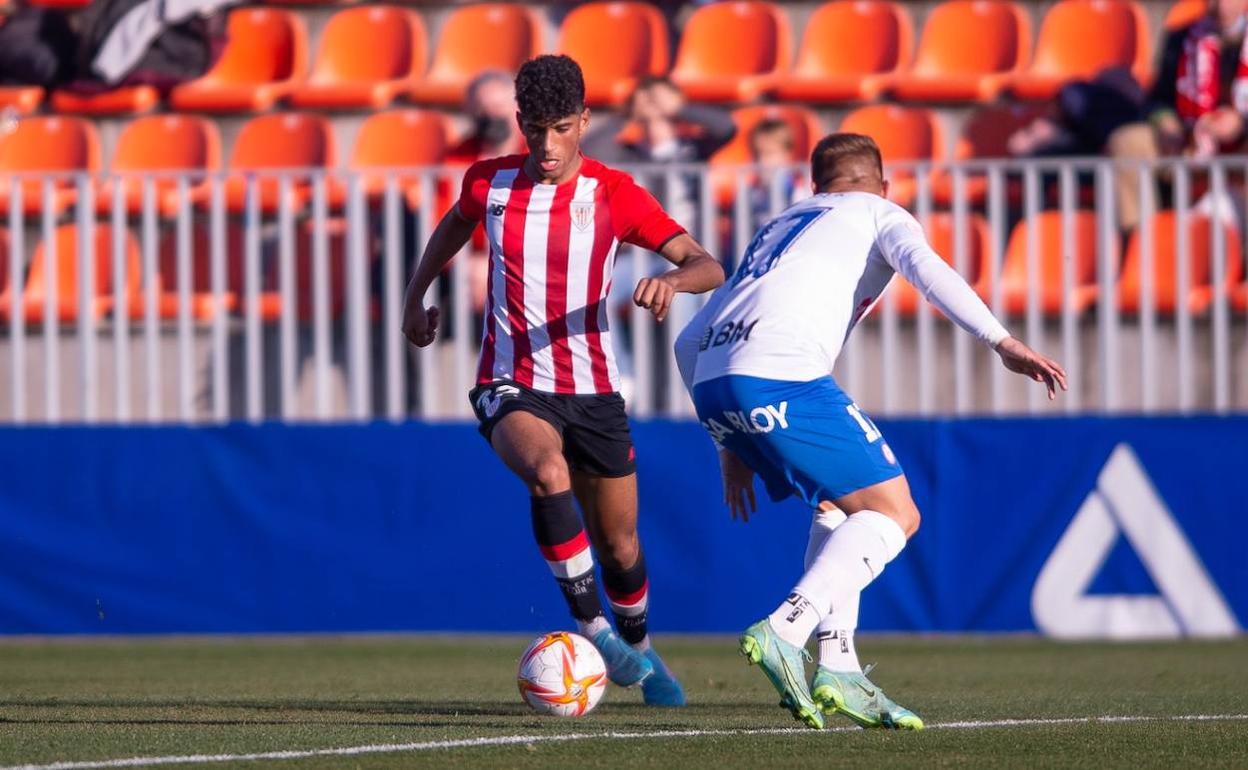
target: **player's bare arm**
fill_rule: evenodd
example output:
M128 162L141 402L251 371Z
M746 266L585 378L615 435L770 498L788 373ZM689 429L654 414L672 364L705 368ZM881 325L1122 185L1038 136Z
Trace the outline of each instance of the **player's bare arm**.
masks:
M725 277L721 264L690 236L682 233L668 241L660 250L661 255L678 267L659 276L643 278L637 285L634 295L635 304L651 311L658 321L664 321L676 292L697 294L713 290L723 284Z
M470 239L477 222L464 217L455 205L441 220L433 232L415 273L407 287L405 295L402 328L404 335L413 344L421 348L431 344L435 338L438 324L439 312L437 307L424 308L423 297L429 287L450 261Z

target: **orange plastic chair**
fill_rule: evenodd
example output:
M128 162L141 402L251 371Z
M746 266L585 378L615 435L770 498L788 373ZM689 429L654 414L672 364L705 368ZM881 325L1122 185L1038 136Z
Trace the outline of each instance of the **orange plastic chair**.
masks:
M1176 275L1178 256L1175 248L1176 216L1174 211L1157 211L1152 218L1153 260L1153 303L1158 313L1171 314L1175 312L1177 297ZM1205 216L1188 215L1189 290L1187 300L1189 313L1202 314L1208 310L1214 299L1215 288L1212 284L1213 222ZM1119 283L1119 307L1125 312L1134 313L1139 311L1142 274L1142 252L1140 231L1136 230L1130 238ZM1232 225L1224 224L1226 251L1226 273L1217 290L1231 290L1242 278L1242 262L1239 233Z
M148 112L155 108L160 102L160 94L156 87L145 85L125 86L111 90L89 95L80 94L62 90L54 91L50 100L53 111L66 114L111 115L138 114Z
M913 203L917 189L915 174L911 169L888 169L887 164L896 162L937 160L943 146L939 125L935 116L930 110L881 104L862 107L846 115L839 131L863 134L873 137L880 148L886 167L886 175L890 181L889 199L907 208Z
M1244 283L1239 286L1234 288L1231 293L1231 304L1234 310L1241 312L1248 312L1248 283Z
M214 67L200 78L177 86L170 94L170 104L173 109L219 112L268 110L302 83L308 65L307 34L302 18L296 13L279 9L259 7L237 9L230 13L228 25L228 43Z
M763 105L736 109L732 114L737 131L733 139L708 159L713 170L711 180L718 204L722 207L730 206L735 198L739 170L735 167L752 163L749 141L749 135L754 126L765 120L778 119L788 124L792 130L794 139L792 158L793 163L804 163L815 145L824 133L817 115L809 109L794 105ZM751 177L746 183L754 182Z
M419 175L405 170L435 166L443 161L450 142L450 133L446 118L440 113L416 109L404 109L371 115L359 128L349 165L350 169L361 173L361 184L364 194L373 199L383 196L388 178L395 177L399 190L406 196L410 207L419 208ZM346 202L347 190L345 185L336 182L331 191L331 205L341 206Z
M670 76L691 100L721 102L749 102L774 89L790 66L790 29L787 17L779 7L770 3L751 0L734 0L701 6L688 20L681 38L674 68Z
M427 75L413 85L409 93L411 99L419 102L458 106L464 99L466 87L473 77L485 70L517 71L524 61L542 53L542 23L529 7L507 3L488 3L460 8L450 14L439 34L432 64Z
M892 92L898 99L920 101L991 101L997 98L1012 77L1020 72L1029 60L1031 33L1028 12L1015 3L1004 0L949 0L933 8L926 21L913 68L896 76Z
M220 138L215 124L201 117L167 114L136 119L125 126L118 137L111 168L112 172L127 175L106 180L97 187L96 203L98 212L104 216L113 210L115 190L121 184L126 211L131 214L141 213L143 206L143 182L141 178L129 175L138 172L186 171L192 173L220 169ZM157 210L164 216L175 215L178 207L177 180L170 176L153 176L152 181ZM199 200L204 193L204 180L191 178L188 182L188 201Z
M98 136L93 124L81 118L55 116L51 117L32 117L19 120L14 131L0 136L0 213L9 211L13 183L8 173L55 172L97 172L100 168L100 149ZM43 178L27 177L21 181L23 210L29 215L43 210ZM55 178L52 213L60 213L76 199L73 179Z
M9 287L11 250L10 245L10 236L7 228L0 227L0 294L6 293Z
M1208 0L1178 0L1168 11L1164 19L1163 28L1167 31L1177 30L1190 25L1206 15L1208 11Z
M989 247L989 227L983 217L977 214L970 214L966 226L967 250L966 259L967 271L963 276L971 285L982 278ZM954 229L954 216L948 212L932 213L926 230L929 242L935 252L951 266L955 266ZM918 291L899 274L890 292L899 314L912 317L917 311L920 296Z
M909 11L899 3L871 0L837 0L819 7L807 21L794 70L780 82L775 92L782 100L818 102L873 101L887 88L897 73L910 65L913 42L913 25Z
M93 0L28 0L29 5L48 8L75 9L84 8L90 4Z
M30 114L37 110L44 98L44 91L41 87L33 86L0 86L0 109L12 108L20 115Z
M1132 0L1061 0L1048 11L1041 25L1033 62L1027 70L1015 76L1010 88L1015 96L1025 99L1040 100L1052 98L1063 84L1073 80L1091 78L1104 69L1117 66L1129 68L1136 79L1147 87L1152 77L1148 26L1144 11Z
M593 2L580 5L573 9L562 22L557 51L572 57L581 65L585 80L587 101L591 106L623 104L630 96L639 78L666 74L670 65L668 27L662 13L652 4L640 2Z
M1063 254L1062 212L1050 210L1037 214L1037 256L1040 285L1036 287L1040 308L1047 316L1059 315L1062 311L1063 287L1063 264L1068 263L1074 271L1069 305L1072 312L1081 313L1092 305L1098 296L1097 277L1097 225L1095 211L1081 210L1073 213L1073 233L1074 253L1068 256ZM1001 273L1001 296L1006 312L1015 315L1024 314L1027 304L1027 236L1028 224L1025 219L1015 226L1009 240ZM975 288L986 302L990 296L990 271L985 271ZM1111 263L1118 263L1117 242Z
M197 226L192 229L190 248L190 280L189 307L192 318L202 321L212 320L218 313L234 311L238 304L238 295L231 287L230 272L234 267L230 258L231 253L242 254L243 242L241 226L227 226L226 267L227 287L218 298L212 291L211 237L207 227ZM158 246L158 273L148 278L156 285L156 307L158 318L173 319L179 317L180 299L178 284L178 234L176 228L167 228ZM134 319L144 317L146 309L146 284L131 297L130 314Z
M1051 105L1021 104L1006 104L978 108L964 123L954 148L953 156L955 160L1006 159L1010 157L1007 145L1009 137L1016 131L1028 125L1038 118L1052 112ZM973 204L978 205L986 200L988 192L988 176L982 172L968 172L965 178L964 195ZM936 202L943 206L951 205L953 198L952 174L946 170L940 170L934 175L932 187ZM1021 191L1016 178L1006 177L1006 198L1012 203L1020 200Z
M258 172L256 185L258 205L262 212L271 213L278 210L281 204L279 179L274 170L323 169L336 165L336 152L330 121L322 115L310 113L280 113L255 117L243 125L235 141L229 164L232 173L227 179L225 185L226 206L233 212L243 212L246 208L247 175L236 172ZM306 205L312 193L306 173L294 173L287 203L294 211Z
M289 101L294 106L318 108L383 108L414 85L424 66L426 55L426 33L421 17L411 10L388 5L369 5L338 11L325 26L315 63L307 81L291 93Z
M75 322L79 316L79 261L78 248L79 232L76 223L60 225L55 232L56 287L53 300L57 319L61 322ZM11 285L0 294L0 318L11 319L14 312L22 312L28 324L45 322L44 304L48 289L48 265L50 258L47 242L40 242L33 256L21 299L15 299ZM113 307L113 231L108 223L95 223L94 230L95 271L95 293L91 300L89 312L97 319ZM127 230L124 239L127 284L125 288L126 297L132 297L139 284L140 272L139 250L131 233Z

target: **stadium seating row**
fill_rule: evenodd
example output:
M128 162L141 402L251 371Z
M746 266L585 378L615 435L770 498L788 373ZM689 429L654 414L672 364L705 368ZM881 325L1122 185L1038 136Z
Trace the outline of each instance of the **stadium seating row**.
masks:
M1043 314L1056 317L1065 309L1080 315L1098 299L1096 213L1082 210L1070 212L1072 252L1063 249L1063 212L1042 211L1036 220L1037 304ZM0 229L0 321L9 321L19 312L28 324L44 321L50 261L55 260L54 312L60 322L75 322L79 311L79 226L70 223L56 229L53 248L42 242L35 251L20 298L13 295L7 231ZM219 297L212 292L211 259L212 237L204 225L195 225L191 242L188 314L198 320L209 320L221 312L239 312L245 292L245 231L239 222L227 224L224 246L224 291ZM1208 312L1217 292L1228 292L1233 309L1248 311L1248 283L1244 285L1239 233L1225 226L1226 262L1222 279L1214 277L1211 222L1194 214L1188 218L1189 244L1188 292L1185 300L1187 311L1198 316ZM148 309L137 241L128 230L117 234L107 222L94 226L96 293L92 307L97 319L116 311L112 279L115 242L121 245L126 277L123 313L132 318L145 318ZM1153 260L1152 301L1159 315L1173 314L1180 299L1176 282L1175 211L1160 211L1152 218ZM1000 274L1000 300L1007 314L1024 314L1028 301L1028 222L1017 223L1009 239ZM159 244L157 267L149 279L155 286L154 312L159 319L177 318L179 309L177 231L168 227ZM993 300L988 224L980 215L971 215L966 224L965 274L986 301ZM302 321L313 318L312 226L306 222L295 229L294 268L297 315ZM1140 311L1143 252L1140 232L1130 237L1117 279L1117 308L1131 315ZM277 320L282 310L277 259L264 259L256 310L263 320ZM340 316L345 303L345 263L341 236L329 236L329 314ZM928 229L934 248L952 264L955 258L955 218L945 211L931 215ZM918 292L902 281L892 296L900 315L913 316L918 310ZM1062 270L1071 269L1072 292L1065 294ZM1119 254L1110 259L1118 265Z
M1025 100L1049 100L1063 83L1114 66L1126 67L1144 84L1151 79L1150 35L1145 15L1135 0L1060 0L1044 16L1033 48L1029 10L1010 0L948 0L931 10L915 49L912 16L904 5L886 0L835 0L819 7L809 19L794 58L788 16L780 5L753 0L707 4L692 14L680 38L670 77L694 100L725 103L750 102L767 95L785 101L824 103L873 100L888 94L900 100L931 102L988 102L1006 93ZM452 10L426 69L426 28L418 12L398 6L372 5L343 9L330 17L309 70L306 30L299 14L271 6L233 10L229 22L229 43L215 67L202 78L175 88L168 99L171 109L186 111L265 111L281 100L299 108L384 108L401 95L421 104L454 105L462 101L465 86L475 74L491 67L513 72L523 60L544 50L541 22L532 8L513 3L486 3ZM576 57L586 72L588 98L593 106L622 103L639 77L669 72L668 24L657 8L643 2L592 2L575 7L563 21L556 50ZM159 104L159 93L149 86L134 86L88 97L58 91L49 100L55 112L100 114L146 112ZM0 102L28 112L36 109L43 95L39 88L0 88ZM1187 22L1201 0L1179 0L1167 23Z

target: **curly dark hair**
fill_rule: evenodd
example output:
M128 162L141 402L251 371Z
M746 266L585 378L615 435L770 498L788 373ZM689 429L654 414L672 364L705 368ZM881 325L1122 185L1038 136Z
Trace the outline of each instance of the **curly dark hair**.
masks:
M582 70L575 60L565 55L541 55L526 62L522 65L515 79L515 94L520 113L524 120L540 125L547 125L569 115L582 113L585 105L585 88Z

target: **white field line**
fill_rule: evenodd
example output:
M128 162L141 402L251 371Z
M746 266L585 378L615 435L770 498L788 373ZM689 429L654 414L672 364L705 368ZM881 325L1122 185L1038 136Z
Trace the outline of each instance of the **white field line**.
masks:
M469 748L595 740L637 740L796 734L813 735L817 733L805 728L768 728L731 730L671 730L659 731L518 735L392 744L381 744L323 749L278 751L246 754L217 754L119 758L110 760L73 761L0 767L0 770L88 770L186 764L259 761L390 753L400 753ZM927 730L953 729L958 730L1082 724L1109 724L1158 722L1248 721L1248 713L1242 714L1225 714L1158 716L1108 716L1074 718L1045 718L947 722L928 725ZM858 727L828 728L822 732L858 732Z

